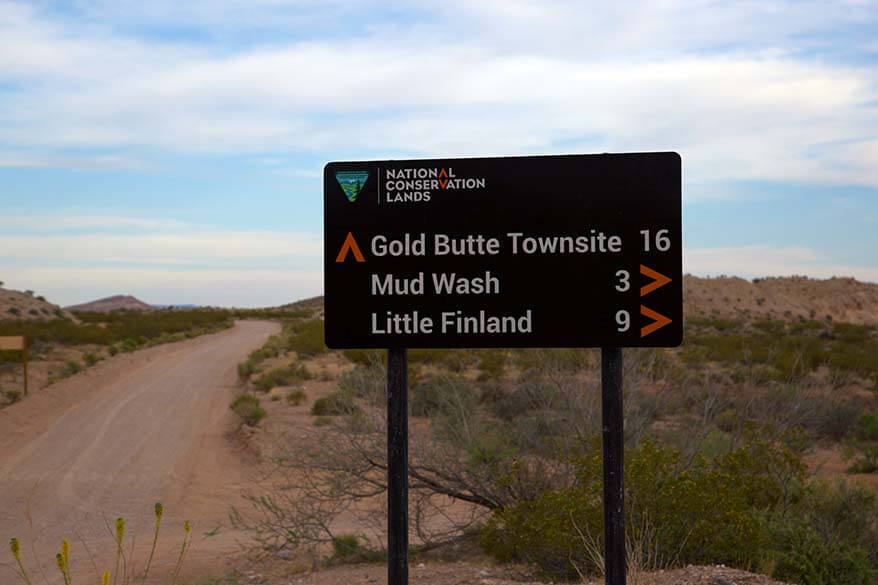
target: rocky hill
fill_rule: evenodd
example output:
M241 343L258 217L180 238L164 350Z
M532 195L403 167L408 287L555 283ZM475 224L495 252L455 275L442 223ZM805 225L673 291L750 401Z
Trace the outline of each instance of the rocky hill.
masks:
M103 313L122 310L133 311L154 311L156 308L130 295L117 295L85 303L66 307L64 308L69 311L98 312Z
M850 278L834 278L823 280L797 276L764 278L751 281L735 277L703 278L684 276L684 314L686 318L699 317L790 320L808 319L815 320L829 320L860 324L878 325L878 285L860 282Z
M72 319L71 315L63 310L58 306L47 301L44 297L35 295L33 291L19 291L0 288L0 320L49 320L61 318Z

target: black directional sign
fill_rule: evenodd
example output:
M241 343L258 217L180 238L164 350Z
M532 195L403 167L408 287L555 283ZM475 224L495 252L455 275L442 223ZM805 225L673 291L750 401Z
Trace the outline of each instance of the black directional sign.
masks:
M330 162L324 169L325 279L325 328L327 345L334 348L443 347L659 347L680 345L682 330L681 159L675 152L652 153L351 162Z

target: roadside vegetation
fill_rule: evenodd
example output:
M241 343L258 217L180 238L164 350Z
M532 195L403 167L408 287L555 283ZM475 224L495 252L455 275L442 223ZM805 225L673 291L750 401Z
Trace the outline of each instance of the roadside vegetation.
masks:
M29 344L29 361L34 362L52 362L45 382L51 383L75 374L111 356L151 346L178 341L221 330L233 324L232 314L226 310L206 309L143 312L137 311L122 311L107 313L76 312L77 322L68 319L0 321L0 336L26 336ZM16 351L0 351L0 397L8 404L21 399L19 373L23 353ZM12 378L15 382L14 389L11 382L2 383L3 378ZM52 358L60 350L64 358Z
M71 544L67 539L63 539L56 557L55 567L60 573L65 585L74 583L91 583L103 585L126 585L134 583L146 583L153 565L165 509L161 503L155 503L154 508L154 528L151 548L147 559L139 564L133 556L135 537L126 538L127 525L125 519L120 517L115 520L112 527L108 526L113 536L113 554L106 557L114 559L113 567L99 573L98 564L104 560L96 558L81 539L82 548L93 569L93 576L74 575L70 565L71 553ZM36 574L42 576L42 582L47 582L42 566L34 572L23 550L23 544L18 538L14 537L9 540L9 548L13 561L9 566L24 585L33 585L37 583ZM154 577L149 583L163 583L169 585L177 585L180 581L180 573L191 545L191 527L188 520L183 523L184 535L172 569L164 579L158 580ZM132 544L126 553L129 540Z
M878 332L875 327L809 320L787 321L701 319L688 321L683 347L671 350L625 350L625 476L629 570L637 572L696 564L726 564L802 585L871 585L878 579L878 481L862 482L878 469ZM409 352L410 414L410 510L413 551L467 542L501 561L526 562L553 581L600 575L603 545L601 483L599 351L590 350L413 350ZM273 457L275 473L247 497L252 507L233 511L234 523L249 530L257 544L267 550L330 555L333 560L380 558L386 542L383 502L385 496L384 351L346 350L334 353L351 364L334 377L335 389L313 398L309 406L320 440L312 443L277 443ZM295 372L315 372L326 349L314 339L322 321L298 319L241 365L242 378L263 391L279 381L295 385L311 383ZM847 461L848 473L824 473L812 464L816 453L830 453ZM348 534L332 533L333 518L354 516L362 530Z

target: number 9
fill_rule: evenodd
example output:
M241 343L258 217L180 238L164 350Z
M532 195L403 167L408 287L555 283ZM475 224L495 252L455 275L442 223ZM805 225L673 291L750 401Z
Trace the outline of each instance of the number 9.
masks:
M615 319L618 326L617 328L619 332L623 332L627 331L630 327L630 315L628 311L624 310L621 310L616 312Z

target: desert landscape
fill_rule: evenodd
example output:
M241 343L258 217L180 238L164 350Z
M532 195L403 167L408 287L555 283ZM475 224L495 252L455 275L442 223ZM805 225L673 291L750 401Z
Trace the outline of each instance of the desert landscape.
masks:
M15 352L1 352L0 485L7 504L0 513L4 539L18 538L23 564L34 582L64 583L53 561L64 538L70 543L69 571L81 582L98 582L103 570L125 573L136 583L151 554L156 502L162 502L161 531L147 583L167 583L176 572L181 543L187 544L179 582L195 584L383 583L384 513L383 352L328 349L323 345L321 297L261 310L142 310L147 303L119 296L106 312L107 301L63 310L28 293L0 290L0 335L27 335L31 340L31 393L21 396L20 359ZM867 575L877 554L875 443L870 425L878 404L878 286L847 279L770 278L755 280L685 277L686 339L679 349L626 350L625 420L630 517L629 584L794 584L804 575ZM593 451L600 424L598 361L594 350L410 350L411 582L503 584L598 580L596 494L600 456ZM2 583L14 583L20 569L9 551L1 557ZM116 518L125 518L123 568L117 567ZM641 491L655 485L668 485L668 493Z

